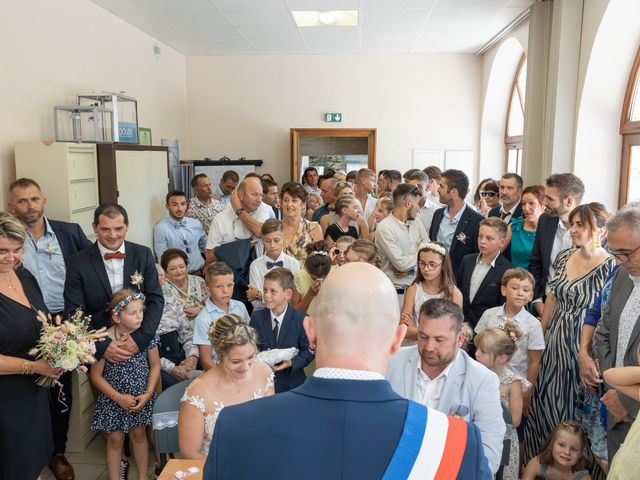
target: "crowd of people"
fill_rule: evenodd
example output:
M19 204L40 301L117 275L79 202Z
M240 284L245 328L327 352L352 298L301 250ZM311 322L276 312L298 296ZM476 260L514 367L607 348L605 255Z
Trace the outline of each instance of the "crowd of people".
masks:
M80 309L91 317L91 328L106 327L107 337L96 345L97 362L88 369L97 404L91 427L105 435L105 465L110 480L127 478L132 455L140 478L146 478L152 409L158 393L186 381L177 421L181 456L206 460L204 478L295 478L303 471L310 478L466 478L535 479L640 478L638 413L640 398L640 205L632 203L614 213L598 202L582 203L586 189L573 173L554 173L541 185L528 185L515 172L479 182L471 205L469 179L463 171L430 166L424 169L336 172L307 167L300 182L277 183L271 175L225 173L215 187L204 173L191 179L193 197L178 189L166 193L167 216L155 226L153 246L126 241L129 223L125 206L104 203L94 211L92 244L78 225L45 216L46 197L35 179L21 178L10 185L8 212L0 214L0 477L35 479L47 464L58 480L76 478L65 454L71 401L71 374L31 355L42 327L36 312L70 316ZM48 391L35 385L35 375L55 377L57 387ZM257 360L262 352L279 355L276 361Z

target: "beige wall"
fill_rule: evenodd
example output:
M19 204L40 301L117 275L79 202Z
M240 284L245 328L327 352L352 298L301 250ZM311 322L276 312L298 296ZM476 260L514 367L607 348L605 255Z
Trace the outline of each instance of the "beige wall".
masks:
M151 128L155 145L163 137L178 138L186 142L186 97L185 60L183 55L162 44L160 57L153 55L153 45L159 42L87 0L22 0L4 8L0 17L0 170L0 199L5 206L7 185L15 178L13 144L18 141L35 141L54 138L53 106L74 103L76 93L107 90L116 91L123 90L138 100L140 126Z
M228 156L232 158L262 159L266 162L260 171L269 171L280 181L289 180L289 129L343 127L377 128L377 169L394 168L402 171L412 168L412 148L471 150L477 155L479 138L481 81L481 59L473 55L373 56L195 56L187 58L188 121L190 154L195 158ZM345 119L341 124L323 123L322 112L342 112Z

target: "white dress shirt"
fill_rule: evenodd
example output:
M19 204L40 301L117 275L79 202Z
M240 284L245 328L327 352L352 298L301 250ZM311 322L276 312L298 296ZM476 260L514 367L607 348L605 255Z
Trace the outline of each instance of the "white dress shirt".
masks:
M381 268L394 284L398 286L410 286L415 279L415 271L418 246L424 241L428 241L428 235L421 222L416 220L406 223L401 221L391 213L388 217L382 220L376 228L375 242L381 258ZM413 269L413 274L409 274L402 277L397 277L393 269L403 272L407 272Z
M124 259L113 259L105 260L103 256L107 253L116 253L116 252L125 254L125 246L124 241L117 252L107 249L98 242L98 247L105 266L110 285L113 293L123 288L124 276Z
M361 380L365 381L376 380L385 380L385 377L381 374L377 372L362 370L357 370L337 368L318 368L313 374L314 377L319 378L331 379L352 380Z
M470 281L469 297L469 301L472 302L482 282L491 268L495 267L495 263L500 253L499 251L494 258L490 263L481 263L482 254L478 254L478 256L476 260L476 264L472 273Z
M562 219L559 219L557 228L555 235L551 253L549 268L549 272L547 280L547 284L548 285L555 275L555 269L553 265L558 254L562 251L572 246L572 242L570 234L563 222ZM549 287L547 286L547 295L549 292Z
M436 409L441 397L447 377L455 361L455 357L440 374L433 379L430 379L427 374L423 371L419 362L417 371L415 392L413 400L427 406L427 407Z

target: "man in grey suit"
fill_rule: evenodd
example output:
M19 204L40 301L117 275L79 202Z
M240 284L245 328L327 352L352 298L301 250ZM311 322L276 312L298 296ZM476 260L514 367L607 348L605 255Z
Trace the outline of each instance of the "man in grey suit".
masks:
M611 251L621 264L613 279L606 306L602 310L602 315L596 331L596 348L601 371L616 367L639 365L637 356L640 343L640 208L623 208L608 223L608 244ZM640 409L640 402L606 386L607 390L602 399L608 409L607 424L608 455L610 459L614 456L627 434Z
M496 374L471 358L460 348L464 342L464 333L462 332L463 312L457 305L447 299L430 299L421 306L417 346L402 348L398 354L390 359L387 378L396 392L406 398L426 405L446 414L459 416L476 425L480 431L485 455L491 471L494 475L500 466L505 429L499 391L499 380Z

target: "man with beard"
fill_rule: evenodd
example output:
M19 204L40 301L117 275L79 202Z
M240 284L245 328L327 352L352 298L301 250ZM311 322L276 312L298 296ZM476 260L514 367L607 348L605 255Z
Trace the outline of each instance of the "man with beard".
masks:
M583 182L572 173L552 174L546 181L545 197L543 201L546 211L539 219L529 265L529 270L535 278L534 306L539 316L542 316L543 303L546 292L547 282L552 279L555 272L553 264L558 254L572 245L569 229L569 215L581 202L585 189Z
M390 359L387 378L394 390L402 396L447 414L458 416L478 427L482 440L484 452L491 471L495 474L500 465L505 430L500 399L500 384L497 375L470 357L461 347L466 339L462 330L463 312L457 305L447 299L430 299L421 305L417 345L401 348L399 353Z
M414 221L418 212L421 195L419 186L411 184L400 184L393 192L394 207L390 215L379 223L376 229L375 242L381 258L381 269L390 279L396 288L398 294L403 295L406 288L412 284L415 278L418 246L424 241L428 240L427 232L420 221Z
M27 235L22 256L23 265L34 275L42 291L47 308L52 315L62 313L64 309L63 290L69 259L73 254L91 245L78 224L52 220L43 216L47 200L36 181L26 178L20 178L11 184L9 190L10 196L8 209L25 227ZM53 387L50 391L50 403L55 449L49 465L55 477L59 480L69 480L74 478L74 469L63 454L65 453L71 406L72 378L70 372L66 372L58 379L62 384L62 390L66 398L67 407L58 401L59 390Z
M446 206L435 211L429 232L429 236L432 241L437 241L445 245L449 252L454 273L460 267L463 256L472 253L478 253L478 241L479 224L485 217L466 205L465 198L469 190L469 180L466 174L460 170L450 169L442 173L438 191L440 202Z
M523 180L521 176L515 173L507 173L502 175L499 184L499 196L501 205L493 208L488 212L488 217L499 217L510 225L512 218L517 218L522 216L521 198L523 189Z

